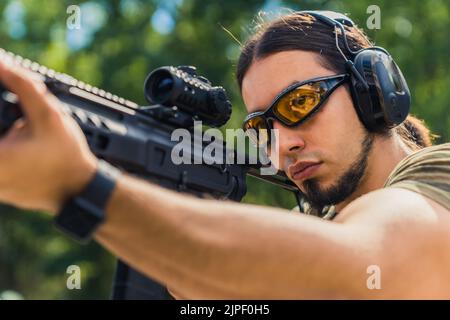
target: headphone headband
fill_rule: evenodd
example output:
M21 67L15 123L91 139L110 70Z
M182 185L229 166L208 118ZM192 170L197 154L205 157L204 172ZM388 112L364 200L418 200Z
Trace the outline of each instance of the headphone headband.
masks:
M325 23L329 24L331 26L335 26L336 24L337 23L351 27L355 27L355 23L347 16L341 13L336 12L332 11L318 10L308 10L306 11L300 11L300 13L304 13L309 14L314 17L319 19Z

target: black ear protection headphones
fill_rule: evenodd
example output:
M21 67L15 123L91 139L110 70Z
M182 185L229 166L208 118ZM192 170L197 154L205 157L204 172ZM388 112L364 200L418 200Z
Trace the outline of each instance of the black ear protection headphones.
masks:
M402 123L406 118L409 112L411 99L409 89L405 79L399 68L390 55L384 48L374 46L356 51L353 51L349 46L344 26L354 27L355 25L352 20L342 14L330 11L301 11L300 13L308 14L321 21L329 25L335 30L336 42L336 47L345 60L346 67L351 77L350 91L355 108L360 120L369 131L377 132L381 132L394 127ZM346 57L339 45L338 38L338 28L344 41L345 47L352 57Z

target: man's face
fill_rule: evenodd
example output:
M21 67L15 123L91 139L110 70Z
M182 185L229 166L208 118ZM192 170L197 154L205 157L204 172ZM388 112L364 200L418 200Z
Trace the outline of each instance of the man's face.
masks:
M290 128L283 126L278 120L273 122L274 129L278 129L279 138L276 142L279 154L278 158L271 155L271 159L278 168L286 172L287 176L304 192L313 204L319 206L330 204L336 204L346 199L356 189L363 179L367 164L367 158L372 146L373 138L365 129L360 122L354 109L350 95L343 84L334 91L319 111L307 121L296 127ZM249 113L264 110L269 106L277 94L294 82L320 77L334 75L334 72L322 66L318 61L317 54L304 51L286 51L271 55L266 58L253 62L243 79L242 88L243 99ZM302 164L318 164L297 174Z

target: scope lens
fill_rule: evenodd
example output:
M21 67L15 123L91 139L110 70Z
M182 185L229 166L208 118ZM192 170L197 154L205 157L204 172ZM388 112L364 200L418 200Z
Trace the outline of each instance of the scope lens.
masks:
M152 91L154 100L157 102L162 102L167 99L167 98L170 94L171 90L173 89L174 83L173 79L171 77L167 77L165 78L161 78L154 82L153 89Z
M146 98L150 103L163 104L167 102L170 98L176 85L173 76L170 71L163 68L161 68L152 72L147 78L144 85L144 90Z

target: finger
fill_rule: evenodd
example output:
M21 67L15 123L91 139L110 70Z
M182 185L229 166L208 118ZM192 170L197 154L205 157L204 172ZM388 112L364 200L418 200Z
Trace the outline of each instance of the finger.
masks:
M9 90L17 94L23 111L32 128L41 125L54 113L54 109L52 101L49 97L49 94L45 85L43 82L36 79L36 75L12 63L8 63L4 61L0 61L0 82Z

